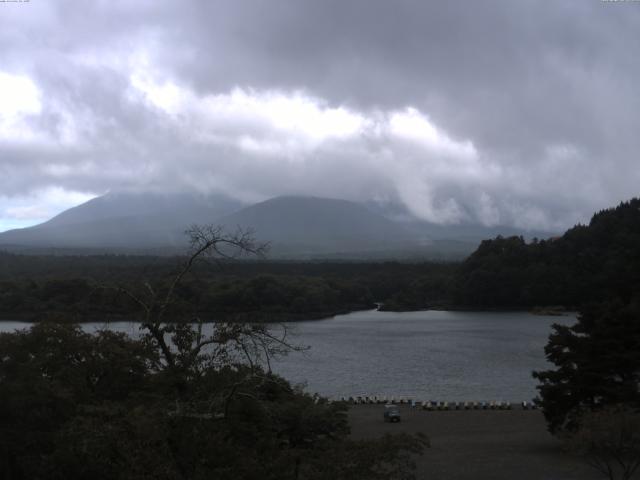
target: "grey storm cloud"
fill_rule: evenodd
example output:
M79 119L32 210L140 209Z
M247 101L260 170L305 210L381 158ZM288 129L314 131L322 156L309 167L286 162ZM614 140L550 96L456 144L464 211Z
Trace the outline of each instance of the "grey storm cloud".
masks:
M37 219L93 195L119 189L221 192L250 202L282 194L311 194L360 200L402 202L413 215L438 223L476 222L558 230L585 218L594 210L639 194L640 61L640 3L590 0L569 2L509 1L343 1L251 1L175 2L145 1L0 3L0 216L5 225Z

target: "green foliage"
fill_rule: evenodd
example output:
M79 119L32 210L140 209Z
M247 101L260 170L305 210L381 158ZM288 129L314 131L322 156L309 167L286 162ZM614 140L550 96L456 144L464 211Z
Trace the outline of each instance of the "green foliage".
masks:
M144 343L132 341L123 335L110 332L99 332L93 336L82 332L77 326L42 323L27 331L0 334L0 456L10 478L37 478L44 473L41 457L54 453L58 431L68 422L76 417L79 406L107 402L120 402L144 393L156 356Z
M551 431L555 433L565 430L572 431L578 429L583 411L594 411L609 405L628 405L640 407L640 298L636 297L628 302L614 300L592 305L583 309L576 324L572 326L555 325L545 350L547 357L557 368L553 370L534 372L534 377L541 381L539 388L541 398L540 402Z
M454 264L419 263L411 264L394 263L331 263L223 262L220 271L204 263L193 266L192 275L184 279L175 293L174 303L168 313L175 318L197 316L207 320L249 320L282 321L325 317L349 311L374 308L374 302L383 302L391 309L418 309L450 303L450 279L454 269ZM140 291L145 279L153 279L154 288L166 291L179 265L176 258L112 256L65 257L41 257L0 254L0 264L4 263L8 270L0 270L0 317L11 319L25 318L32 320L50 319L79 322L121 318L132 320L138 319L139 305L117 288L98 288L102 286L124 287L131 291Z
M373 303L371 296L367 289L346 282L342 283L318 278L259 275L248 279L238 279L213 283L208 287L203 305L205 311L226 313L249 312L259 312L263 314L276 313L295 313L299 314L346 310L370 307Z
M438 306L446 306L451 304L451 275L447 272L434 272L433 274L418 277L411 281L402 289L400 289L384 302L380 310L392 311L419 310Z
M168 328L177 361L167 364L158 345L145 336L138 341L113 332L85 333L76 325L43 322L21 332L0 334L0 477L10 479L239 479L412 478L412 456L421 452L425 439L405 436L362 442L350 441L345 406L293 389L286 381L252 364L231 361L231 351L247 332L246 327L230 325L217 332L215 348L209 352L193 350L198 341L198 331L187 325Z
M501 238L483 241L479 247L460 267L453 290L455 304L486 307L526 307L556 305L578 307L586 302L618 297L626 301L640 289L640 198L621 203L618 207L595 214L588 226L577 226L567 231L562 237L528 243L521 237Z

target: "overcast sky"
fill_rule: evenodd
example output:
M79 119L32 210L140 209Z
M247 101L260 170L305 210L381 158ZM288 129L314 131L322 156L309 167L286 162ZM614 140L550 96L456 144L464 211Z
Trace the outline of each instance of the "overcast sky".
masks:
M218 192L251 202L283 194L307 194L365 201L401 202L417 217L440 223L476 222L558 230L588 219L593 211L640 194L640 2L588 0L538 1L317 0L145 1L32 1L23 3L0 1L0 230L41 222L62 210L109 191L132 190Z

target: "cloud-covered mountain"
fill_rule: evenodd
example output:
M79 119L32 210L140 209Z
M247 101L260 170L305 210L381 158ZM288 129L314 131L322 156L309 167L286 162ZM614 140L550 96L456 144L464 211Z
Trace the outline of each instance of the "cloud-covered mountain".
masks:
M368 252L398 250L416 245L416 238L400 224L371 211L361 204L345 200L295 196L278 197L247 207L233 214L220 219L220 223L229 228L236 226L253 229L258 239L270 242L272 253L277 254L289 253L302 254Z
M248 207L226 197L181 194L119 193L96 198L68 210L37 226L0 233L0 248L41 250L50 248L101 251L131 251L156 253L163 250L175 253L183 251L186 246L184 230L194 223L224 225L229 232L239 228L252 229L257 240L271 243L271 257L308 258L330 257L357 258L409 258L414 257L445 258L460 257L472 251L481 239L497 235L520 233L512 229L487 228L477 225L467 225L444 227L404 217L400 220L362 204L345 200L298 196L277 197Z
M55 2L1 2L0 29L0 230L38 222L86 197L116 189L224 193L244 201L303 194L365 202L385 197L403 203L416 216L436 224L466 223L563 230L597 210L637 194L640 181L637 153L640 149L640 96L637 92L640 81L640 9L637 2L588 1L558 2L491 0L484 2L397 0L279 0L276 5L260 0L93 2L62 0Z

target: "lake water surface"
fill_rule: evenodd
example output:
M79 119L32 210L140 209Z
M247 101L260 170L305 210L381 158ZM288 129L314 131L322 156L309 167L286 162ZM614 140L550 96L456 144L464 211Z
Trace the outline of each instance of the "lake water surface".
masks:
M273 369L294 383L304 383L309 391L332 397L364 395L408 396L420 400L476 401L491 400L519 401L532 399L536 394L536 382L531 376L532 370L549 368L543 350L553 323L571 324L576 317L549 317L520 312L458 312L444 311L394 312L362 311L326 319L288 324L294 343L310 347L306 352L296 352L273 363ZM127 322L109 323L109 328L136 335L138 324ZM0 322L0 331L10 331L29 325L21 322ZM104 323L83 324L88 331L103 328Z

